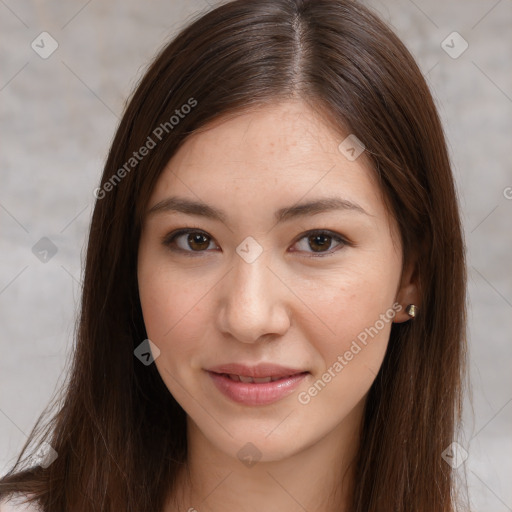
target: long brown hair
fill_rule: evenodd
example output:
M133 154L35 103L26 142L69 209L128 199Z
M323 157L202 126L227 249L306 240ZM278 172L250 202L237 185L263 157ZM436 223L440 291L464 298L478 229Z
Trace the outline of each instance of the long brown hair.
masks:
M138 85L127 106L106 161L90 228L74 359L59 407L40 436L35 429L11 471L0 482L0 497L15 492L28 493L47 511L160 512L173 489L178 470L187 458L186 415L165 386L154 364L147 368L134 357L134 349L147 337L139 302L137 280L137 251L143 213L159 174L188 135L214 119L281 100L297 98L307 102L341 133L354 133L364 144L388 205L399 225L405 265L416 254L421 309L414 321L393 325L386 356L367 398L355 468L355 486L350 512L447 512L455 509L453 471L440 455L453 440L460 420L465 360L465 268L464 245L455 189L442 128L430 92L416 63L399 39L371 11L352 0L237 0L215 8L186 27L157 56ZM28 449L38 436L59 454L49 467L29 466ZM143 158L139 148L151 146L155 143Z

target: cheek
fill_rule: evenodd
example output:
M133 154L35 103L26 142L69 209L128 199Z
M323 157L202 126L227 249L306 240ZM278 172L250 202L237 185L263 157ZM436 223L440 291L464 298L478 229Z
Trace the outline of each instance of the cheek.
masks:
M139 292L144 321L148 337L161 350L161 356L157 360L157 366L164 364L168 366L175 361L171 366L179 366L179 361L192 358L197 353L199 344L204 343L204 330L209 324L208 318L212 314L207 311L208 292L214 286L215 281L204 276L201 278L188 275L185 280L183 272L174 270L168 265L163 264L151 256L147 258L141 258L139 268Z
M393 320L397 311L393 308L397 286L400 275L400 261L391 250L388 254L381 251L380 256L369 253L359 258L318 280L311 286L305 282L301 283L304 300L315 314L308 313L301 323L301 328L319 356L317 368L321 372L335 364L342 355L345 374L350 372L355 382L360 378L366 382L366 378L377 373L385 353Z
M317 355L314 367L314 377L306 388L301 390L297 397L298 401L308 412L308 418L318 418L312 421L312 428L324 429L325 411L330 411L330 424L336 424L349 415L367 394L378 373L385 355L395 312L393 308L394 298L392 285L387 292L382 285L380 289L372 279L361 280L354 277L354 281L346 280L343 287L326 294L317 302L322 320L329 325L329 330L317 319L314 323L305 321L303 328Z
M180 404L190 404L190 396L184 389L189 387L187 370L201 352L205 337L204 326L208 324L201 302L201 298L204 294L197 287L192 290L184 283L175 275L170 276L164 272L142 272L140 290L142 310L148 338L160 349L160 355L155 360L155 364L160 375L169 391Z

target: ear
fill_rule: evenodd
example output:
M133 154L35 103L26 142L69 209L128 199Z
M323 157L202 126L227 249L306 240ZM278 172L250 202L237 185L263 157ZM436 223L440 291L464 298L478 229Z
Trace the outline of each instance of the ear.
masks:
M419 281L416 256L415 256L403 270L401 280L396 296L395 302L401 305L402 309L395 314L394 323L402 323L412 319L411 318L406 311L407 305L414 304L421 311L419 287Z

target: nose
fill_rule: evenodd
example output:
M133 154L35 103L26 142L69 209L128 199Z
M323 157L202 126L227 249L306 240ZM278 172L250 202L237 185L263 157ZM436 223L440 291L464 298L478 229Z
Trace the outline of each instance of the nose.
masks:
M235 254L232 269L220 283L219 292L219 312L216 316L220 331L229 334L239 341L245 343L253 343L267 336L283 336L290 327L290 308L288 302L292 294L283 283L269 267L265 251L253 263L248 263Z

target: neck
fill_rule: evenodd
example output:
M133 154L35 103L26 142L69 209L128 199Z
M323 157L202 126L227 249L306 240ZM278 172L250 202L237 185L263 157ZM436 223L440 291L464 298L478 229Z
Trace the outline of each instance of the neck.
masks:
M338 512L346 510L353 483L353 461L357 451L359 438L358 434L363 402L338 427L310 446L305 447L288 457L274 460L260 460L253 465L247 466L219 449L210 442L191 420L187 417L188 460L178 477L175 496L165 511L214 512L259 510L272 511L292 510L314 512Z

